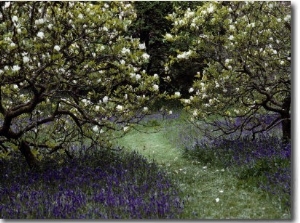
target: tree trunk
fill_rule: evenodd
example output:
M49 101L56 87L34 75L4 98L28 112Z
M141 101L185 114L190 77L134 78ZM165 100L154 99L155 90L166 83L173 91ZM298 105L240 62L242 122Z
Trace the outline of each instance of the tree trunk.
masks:
M30 147L26 141L22 141L20 144L19 149L24 156L28 165L29 165L30 169L37 169L38 167L38 162L34 155L33 154L30 149Z
M282 138L283 142L288 143L291 141L291 122L290 111L291 101L291 97L290 95L286 97L283 103L282 108L284 112L281 114L282 122Z
M282 122L282 138L283 142L287 143L290 142L291 138L291 121L289 117L285 117L283 118L284 120Z

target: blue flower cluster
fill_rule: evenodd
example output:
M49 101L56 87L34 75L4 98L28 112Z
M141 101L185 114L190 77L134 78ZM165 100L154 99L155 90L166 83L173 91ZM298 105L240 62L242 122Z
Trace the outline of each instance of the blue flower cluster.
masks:
M291 144L282 142L281 138L265 135L261 135L261 137L253 140L248 137L237 139L218 139L210 140L206 138L199 139L195 139L193 144L186 145L183 152L186 157L191 157L205 163L226 168L234 172L238 178L247 183L254 183L257 187L279 198L289 209L291 204L291 180L292 176L291 171Z
M106 152L95 151L86 153L62 164L54 162L43 166L42 170L38 171L24 171L25 163L21 163L17 164L16 161L0 161L3 168L3 173L0 177L1 182L0 193L0 218L7 219L153 219L176 218L178 214L182 211L182 202L178 195L176 186L155 163L148 163L145 158L135 153L109 154Z

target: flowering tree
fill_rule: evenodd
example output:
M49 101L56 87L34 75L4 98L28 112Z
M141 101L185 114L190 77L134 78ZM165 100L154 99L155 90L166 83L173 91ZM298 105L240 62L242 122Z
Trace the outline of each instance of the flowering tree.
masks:
M146 102L157 94L158 76L148 76L145 71L141 70L142 65L148 61L149 57L137 39L126 36L126 30L136 15L132 5L124 2L99 2L95 3L77 2L2 2L0 9L0 46L1 50L0 61L0 152L8 153L19 149L25 156L28 163L31 167L37 163L32 151L36 152L41 148L47 148L52 152L68 147L77 142L88 142L92 145L105 139L110 130L127 130L130 122L147 112Z
M236 132L238 137L244 132L251 132L254 138L257 133L265 132L281 124L284 140L289 140L291 136L291 118L290 114L291 92L291 7L289 2L245 2L207 2L193 11L188 8L182 17L174 13L167 16L173 23L172 32L165 35L165 39L171 42L183 42L190 47L187 51L178 51L177 56L171 57L167 67L178 61L190 60L194 58L202 58L206 66L203 70L199 70L196 74L197 79L189 90L192 95L187 99L181 99L193 116L193 120L203 120L214 127L213 131L225 136Z

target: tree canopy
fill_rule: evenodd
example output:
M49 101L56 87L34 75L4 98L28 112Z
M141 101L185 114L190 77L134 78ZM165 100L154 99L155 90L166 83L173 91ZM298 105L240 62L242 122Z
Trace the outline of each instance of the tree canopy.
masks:
M150 98L155 96L158 91L158 77L149 75L141 68L149 59L144 46L137 38L133 38L127 34L128 27L136 17L135 10L131 4L124 2L99 2L95 3L83 2L2 2L0 9L0 45L1 51L0 62L0 149L8 154L11 149L21 149L29 162L30 158L30 148L47 148L51 151L55 151L61 148L68 148L72 143L89 140L91 144L100 142L110 130L127 130L131 122L146 113L148 109L147 105Z
M172 31L164 36L167 41L175 43L185 43L189 48L183 51L178 50L177 55L171 57L166 66L170 67L173 63L201 58L206 66L196 74L194 85L189 87L190 97L182 100L193 116L192 120L197 124L197 120L202 120L214 127L213 131L219 135L229 135L236 132L238 137L243 133L250 132L254 138L256 134L270 130L275 127L281 125L284 139L291 139L291 37L291 7L289 2L245 2L206 2L195 10L188 9L182 14L174 12L167 17L173 24ZM202 123L199 127L205 127Z

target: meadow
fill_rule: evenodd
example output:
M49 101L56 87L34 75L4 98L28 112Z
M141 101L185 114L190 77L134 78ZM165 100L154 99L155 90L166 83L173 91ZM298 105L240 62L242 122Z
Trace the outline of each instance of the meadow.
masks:
M282 145L278 138L270 135L265 135L254 141L245 138L241 140L220 139L216 140L209 140L202 136L197 128L185 121L187 115L179 110L169 114L154 114L123 137L114 141L113 149L97 148L88 149L82 148L74 148L71 152L74 158L70 159L59 154L47 158L39 171L30 171L22 157L16 155L9 160L0 160L0 166L3 170L0 178L0 218L7 219L137 219L291 219L292 215L291 186L291 145Z

